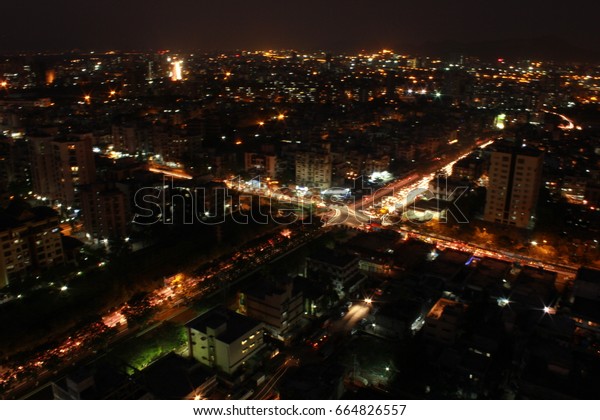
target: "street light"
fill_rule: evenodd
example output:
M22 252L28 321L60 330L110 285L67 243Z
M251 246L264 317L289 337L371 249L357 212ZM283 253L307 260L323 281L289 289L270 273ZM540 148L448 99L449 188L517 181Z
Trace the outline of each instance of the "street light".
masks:
M370 304L372 303L372 299L370 298L365 298L364 301L366 304Z

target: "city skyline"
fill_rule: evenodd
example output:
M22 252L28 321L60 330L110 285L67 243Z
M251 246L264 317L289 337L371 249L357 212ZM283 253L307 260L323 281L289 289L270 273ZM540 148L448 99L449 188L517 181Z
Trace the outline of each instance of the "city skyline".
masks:
M324 3L309 1L283 7L278 2L264 1L259 4L233 1L226 4L205 4L184 0L167 7L136 0L82 5L70 0L64 0L54 3L40 2L34 6L35 14L18 2L4 5L3 16L25 16L28 24L24 31L21 19L5 19L0 34L0 52L90 50L128 50L171 49L209 51L243 49L272 49L325 50L344 52L386 48L416 53L420 51L429 54L451 53L486 54L511 57L528 54L534 58L575 59L590 57L596 61L600 36L595 29L594 20L599 5L593 3L573 11L572 17L539 1L524 4L511 0L490 8L479 2L467 1L458 6L439 1L426 4L388 1L378 2L377 7L351 5L337 0ZM551 44L553 48L544 48L544 44ZM56 25L61 21L69 24Z

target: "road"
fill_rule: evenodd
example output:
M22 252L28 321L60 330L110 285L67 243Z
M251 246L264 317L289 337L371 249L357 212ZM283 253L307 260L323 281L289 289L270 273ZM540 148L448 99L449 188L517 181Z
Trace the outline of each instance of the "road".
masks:
M561 129L566 130L581 129L580 127L576 126L573 120L562 114L555 112L547 110L542 110L543 112L558 116L559 117L566 123L557 127Z
M296 358L291 356L286 358L286 359L278 369L259 387L257 391L252 397L253 400L260 400L273 399L274 396L273 391L290 367L299 366L299 360Z
M577 272L578 267L560 264L547 263L534 258L506 251L500 251L484 245L459 241L439 235L428 233L423 233L413 229L402 228L397 230L411 238L417 239L429 243L435 243L438 248L443 249L447 248L471 253L476 257L489 257L513 263L518 263L522 265L527 265L555 272L557 273L556 288L561 291L572 282Z
M154 314L142 332L138 326L129 328L123 324L125 312L132 309L127 303L103 316L103 322L96 322L76 330L58 346L32 354L26 362L4 363L0 372L0 388L2 400L16 398L30 392L44 382L59 376L74 365L94 356L99 349L106 348L134 335L138 336L149 332L168 320L184 316L190 321L196 314L191 308L193 302L220 292L225 287L229 287L245 278L266 263L294 250L324 233L323 229L305 231L303 226L299 226L292 232L288 226L285 236L278 233L258 244L247 247L204 267L194 275L178 274L165 281L166 285L152 292L139 310L151 310Z
M347 313L341 318L330 323L328 327L328 330L335 333L338 332L343 332L347 333L349 332L358 325L358 323L368 315L370 311L370 305L364 302L359 302L352 305L349 309Z

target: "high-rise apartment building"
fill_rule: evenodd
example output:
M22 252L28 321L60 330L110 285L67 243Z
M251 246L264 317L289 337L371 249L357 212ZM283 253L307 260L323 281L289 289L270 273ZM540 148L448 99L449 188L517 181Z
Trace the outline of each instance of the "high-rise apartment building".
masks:
M543 160L543 153L539 150L503 142L496 145L491 154L491 160L489 174L489 183L485 207L484 220L491 222L503 224L520 228L533 228L535 221L535 212L541 185L541 179Z
M300 186L319 188L328 188L331 186L332 172L332 159L330 154L326 151L307 151L296 153L296 184Z
M82 187L80 197L85 231L96 238L123 238L128 235L130 216L128 198L125 193L118 188L114 183L97 183L88 185Z
M35 207L30 209L24 209L13 215L5 214L0 217L0 288L8 285L12 282L24 278L33 269L46 268L64 262L64 255L60 231L58 214L49 207Z
M55 137L29 137L31 156L33 192L39 195L58 202L64 206L79 206L79 190L81 185L93 183L96 178L95 164L92 149L92 135L81 135L76 137L59 138Z

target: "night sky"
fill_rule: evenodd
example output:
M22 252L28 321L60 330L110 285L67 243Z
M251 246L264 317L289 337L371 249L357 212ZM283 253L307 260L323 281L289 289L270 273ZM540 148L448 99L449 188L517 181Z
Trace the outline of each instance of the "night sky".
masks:
M383 48L402 50L439 43L541 38L550 36L561 39L577 48L599 50L600 32L597 25L600 3L596 0L566 2L562 9L545 0L508 0L493 2L482 0L418 0L410 2L398 0L305 0L301 1L199 0L39 0L23 1L11 0L1 5L0 51L39 51L76 49L89 50L178 49L187 50L196 49L208 51L234 49L279 48L342 51Z

